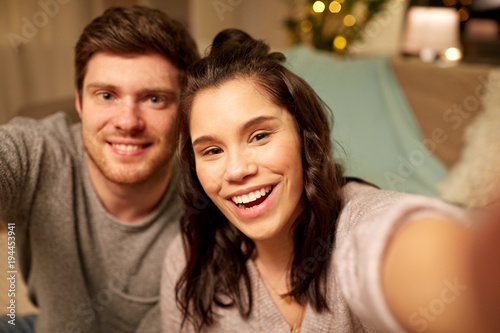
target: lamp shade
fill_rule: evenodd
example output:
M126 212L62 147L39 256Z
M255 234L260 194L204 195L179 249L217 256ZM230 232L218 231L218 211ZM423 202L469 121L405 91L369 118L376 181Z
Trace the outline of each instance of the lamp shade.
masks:
M418 54L425 50L430 50L439 55L449 48L459 48L460 44L459 33L460 29L459 24L460 21L458 12L453 8L425 7L416 6L409 9L407 15L405 31L403 35L402 46L402 52L408 54Z

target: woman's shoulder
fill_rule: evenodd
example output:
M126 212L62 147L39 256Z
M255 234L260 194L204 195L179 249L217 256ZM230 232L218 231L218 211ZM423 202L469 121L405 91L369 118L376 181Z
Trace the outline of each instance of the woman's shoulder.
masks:
M356 221L363 217L363 215L372 213L386 207L394 205L410 195L405 193L392 191L382 190L375 186L365 182L353 181L349 181L342 189L342 210L340 216L340 220L344 222L349 221L348 226L353 227Z
M181 332L182 314L177 305L176 296L176 284L184 268L186 263L182 239L182 237L179 233L173 240L167 250L163 265L161 282L160 305L162 328L162 332L168 332L172 331ZM182 332L187 332L191 330L182 330Z
M186 257L183 242L182 236L179 232L175 237L167 249L163 265L163 274L164 278L167 276L178 276L186 264Z
M342 188L343 207L349 204L360 204L364 201L380 201L382 202L406 195L405 193L393 191L383 190L378 187L377 186L363 180L357 179L350 179Z

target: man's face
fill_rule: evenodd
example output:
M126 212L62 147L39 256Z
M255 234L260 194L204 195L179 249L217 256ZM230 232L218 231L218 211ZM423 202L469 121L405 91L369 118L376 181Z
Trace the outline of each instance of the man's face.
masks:
M178 79L178 71L169 61L157 54L142 54L120 55L102 52L93 55L88 63L82 89L81 104L77 93L76 106L82 121L82 138L88 157L87 164L91 172L100 174L113 183L122 184L135 184L166 175L174 152L173 124L176 114L180 91Z

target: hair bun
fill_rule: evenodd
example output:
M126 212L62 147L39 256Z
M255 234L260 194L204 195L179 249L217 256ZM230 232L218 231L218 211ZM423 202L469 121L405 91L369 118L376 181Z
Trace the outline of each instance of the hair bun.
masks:
M211 52L217 51L220 48L222 48L229 43L232 44L244 44L249 43L256 42L250 35L241 30L237 29L225 29L217 34L212 43L212 47Z
M250 35L243 31L238 29L225 29L217 34L212 43L209 56L226 60L245 59L249 60L248 56L253 57L257 59L261 58L265 58L278 63L282 62L286 59L283 54L278 52L274 52L270 53L270 49L268 45L261 40L257 40L251 37Z
M244 58L244 54L260 57L265 57L269 52L269 46L260 40L256 40L244 31L237 29L225 29L216 35L212 44L209 56L214 57L221 57L227 59L235 59Z

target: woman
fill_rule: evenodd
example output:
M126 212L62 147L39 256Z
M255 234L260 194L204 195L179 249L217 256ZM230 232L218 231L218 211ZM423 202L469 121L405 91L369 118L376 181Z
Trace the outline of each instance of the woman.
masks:
M269 52L267 45L238 30L225 30L215 38L210 54L191 68L186 89L180 103L179 130L181 196L185 206L185 213L181 223L182 234L168 251L163 271L161 310L164 331L209 332L396 332L404 329L417 332L478 332L478 309L469 307L478 293L469 291L474 279L469 273L473 261L455 259L466 258L471 241L467 230L459 223L466 220L462 211L427 198L379 190L363 182L346 180L339 165L333 161L328 120L319 99L308 85L282 65L283 54Z

